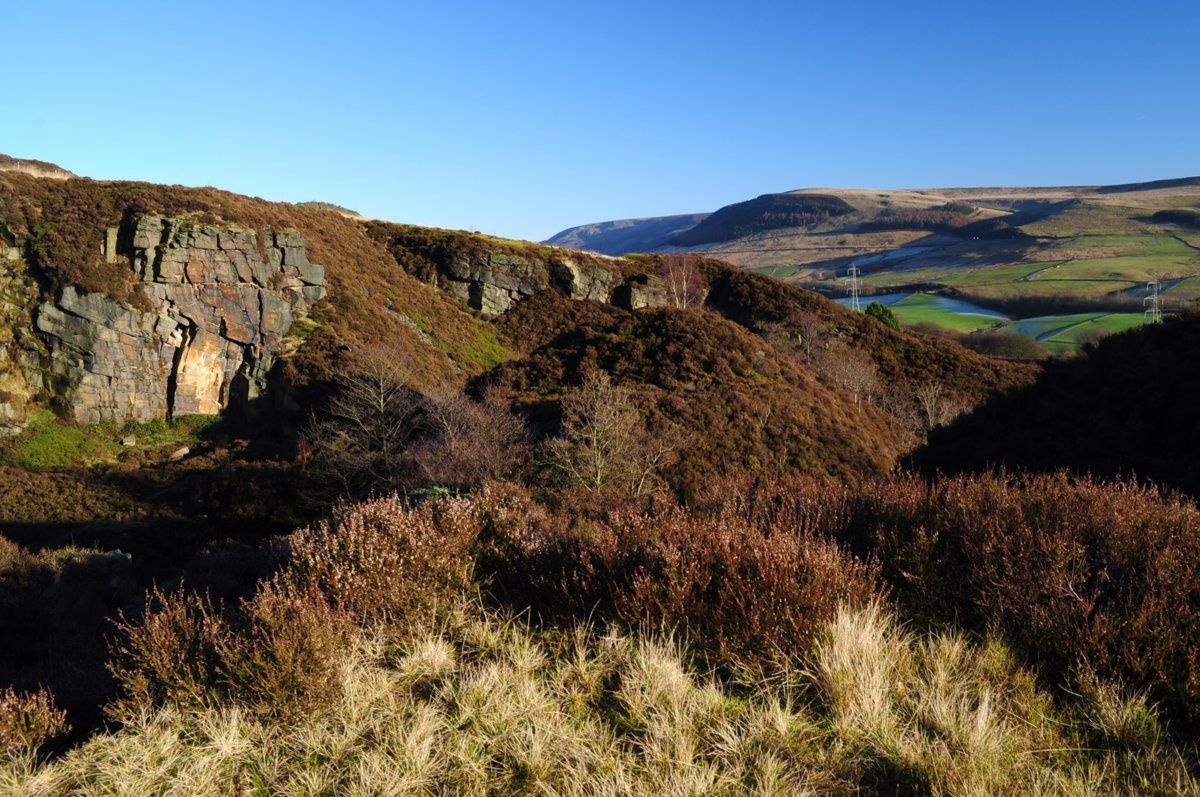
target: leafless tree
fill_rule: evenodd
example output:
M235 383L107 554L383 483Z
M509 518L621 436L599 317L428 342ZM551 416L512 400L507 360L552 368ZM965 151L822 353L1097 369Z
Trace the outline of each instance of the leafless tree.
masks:
M826 346L829 336L829 329L824 319L818 314L806 311L799 311L791 314L784 320L763 325L760 332L776 349L796 354L805 362L813 363L814 353Z
M874 362L870 356L860 350L843 345L821 351L815 361L820 369L831 376L844 388L851 393L855 404L865 400L869 401L879 386L878 373Z
M925 381L916 386L913 392L914 399L924 426L924 431L928 432L953 420L962 410L962 403L952 396L942 383L937 381Z
M698 256L687 254L670 254L663 257L661 271L673 306L680 309L699 307L704 303L705 287Z
M423 438L414 446L413 458L427 482L443 486L466 487L488 480L511 475L525 459L528 451L528 432L523 420L501 402L476 401L455 390L429 399L424 405Z
M607 487L619 487L639 496L649 492L656 484L659 473L677 454L682 442L680 436L664 431L654 434L645 429L643 419L628 388L613 383L608 374L592 370L586 375L582 385L563 398L562 436L549 442L546 449L548 463L569 482L596 490Z
M358 494L378 489L396 489L401 480L405 450L414 435L416 414L423 400L421 394L408 386L412 372L395 352L381 347L363 349L351 362L347 375L337 380L335 391L323 413L310 423L305 435L310 465L320 474L339 485L343 493Z
M806 362L812 362L815 351L825 346L828 340L829 332L828 324L819 314L807 311L793 313L789 318L789 323L796 332L801 353Z

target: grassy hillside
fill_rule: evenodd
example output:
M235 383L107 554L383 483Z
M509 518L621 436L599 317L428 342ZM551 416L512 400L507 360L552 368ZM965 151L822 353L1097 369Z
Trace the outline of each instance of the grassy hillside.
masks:
M659 240L650 250L667 251L676 244L740 266L838 295L847 291L846 272L852 265L860 269L865 287L886 293L939 291L951 297L981 304L1018 319L1081 312L1139 312L1147 281L1161 279L1167 309L1176 310L1200 300L1200 242L1195 221L1200 210L1200 178L1189 178L1128 185L1031 188L958 188L907 190L808 189L763 197L723 208L683 235ZM959 313L918 319L963 332L976 321ZM836 203L837 211L788 214L770 204ZM1060 351L1072 350L1070 341L1050 343Z
M632 252L646 252L661 246L663 241L668 240L691 229L710 214L704 213L637 219L617 220L569 228L546 240L547 244L618 256Z

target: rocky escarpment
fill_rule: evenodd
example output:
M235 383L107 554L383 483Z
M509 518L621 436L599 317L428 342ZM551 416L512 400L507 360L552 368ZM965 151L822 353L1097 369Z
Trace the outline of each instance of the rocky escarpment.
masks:
M572 298L608 302L622 277L613 271L564 258L553 259L496 252L458 253L440 264L438 284L449 293L485 315L493 316L502 314L523 298L554 288Z
M78 422L145 420L190 414L214 414L232 406L241 407L264 391L267 374L283 349L284 339L296 320L324 295L324 268L308 261L304 240L296 231L267 229L261 232L233 225L202 224L186 219L143 215L107 232L103 253L108 263L127 263L147 300L142 308L120 303L101 293L86 293L69 284L58 287L53 297L30 307L28 271L19 248L6 247L7 282L0 326L10 330L6 358L0 361L0 380L7 379L8 390L0 395L0 424L12 425L30 400L56 401Z
M569 298L609 303L628 309L662 306L668 303L668 296L660 276L638 272L629 261L542 245L505 241L475 234L412 227L384 222L369 222L366 226L370 235L386 245L399 264L415 276L435 285L485 317L501 316L522 300L551 289Z

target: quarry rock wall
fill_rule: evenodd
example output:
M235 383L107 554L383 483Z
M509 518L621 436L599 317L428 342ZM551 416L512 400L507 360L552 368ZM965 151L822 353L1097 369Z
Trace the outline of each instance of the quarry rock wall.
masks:
M18 247L0 249L0 422L0 427L14 428L33 399L59 404L76 422L141 421L191 414L211 414L242 406L260 395L290 329L325 293L324 268L307 260L305 240L296 231L246 228L150 215L132 218L107 234L103 250L108 262L128 263L146 301L124 305L103 293L83 293L71 284L59 286L49 300L40 297Z

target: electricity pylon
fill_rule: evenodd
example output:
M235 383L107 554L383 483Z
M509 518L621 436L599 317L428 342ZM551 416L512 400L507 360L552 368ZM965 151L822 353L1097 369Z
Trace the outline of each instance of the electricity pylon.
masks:
M860 297L859 271L856 265L851 265L847 273L850 281L850 309L856 312L861 312Z
M1147 287L1148 295L1143 299L1145 319L1149 324L1161 323L1162 319L1161 290L1161 282L1156 279L1147 283Z

